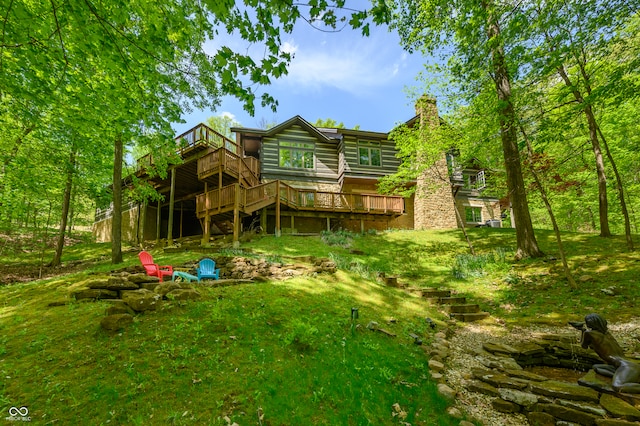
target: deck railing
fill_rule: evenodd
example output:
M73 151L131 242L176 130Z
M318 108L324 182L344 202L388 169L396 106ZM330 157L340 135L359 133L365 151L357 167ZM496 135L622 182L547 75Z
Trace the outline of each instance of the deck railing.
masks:
M240 153L240 148L235 142L214 130L204 124L200 124L195 127L182 134L175 138L177 144L181 150L192 147L199 144L204 144L211 147L218 148L224 147L231 152L238 154Z
M243 177L251 186L259 184L259 161L251 157L243 158L223 148L220 148L205 155L198 160L198 177L202 179L219 171L223 171L236 177Z
M214 215L216 211L227 211L234 206L236 195L238 199L238 207L242 210L255 211L257 205L267 206L276 202L276 192L280 198L280 202L297 210L365 213L376 214L404 214L404 198L397 196L387 196L372 194L337 193L296 189L281 182L274 181L245 189L236 184L229 185L220 189L215 189L203 194L198 195L196 199L196 209L199 217L207 212Z

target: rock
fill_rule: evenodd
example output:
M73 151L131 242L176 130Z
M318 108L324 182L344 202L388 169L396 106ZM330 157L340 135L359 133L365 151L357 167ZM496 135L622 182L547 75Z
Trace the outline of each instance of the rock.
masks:
M470 391L487 395L492 396L501 396L497 388L481 381L473 380L468 386L467 384L467 389Z
M483 349L493 354L501 354L511 356L518 354L518 350L508 345L496 342L487 342L483 344Z
M581 386L568 383L551 380L537 383L533 381L531 384L531 392L540 395L570 400L578 401L599 402L598 393L592 389Z
M479 375L478 376L474 370L474 377L497 388L508 388L522 390L528 386L528 382L520 379L515 378L511 378L503 374L491 372Z
M137 290L128 290L122 292L122 298L125 303L131 307L134 311L139 312L150 310L156 310L157 306L161 299L159 294L143 289Z
M499 412L506 413L516 413L520 412L520 406L514 403L498 398L492 401L492 405L495 410Z
M538 403L538 397L535 395L530 393L512 389L506 389L502 388L498 390L502 399L512 402L529 409Z
M632 422L623 420L615 419L597 419L596 422L596 426L636 426L639 424L636 422Z
M110 315L123 314L130 314L132 315L136 313L122 300L114 300L114 303L106 309L105 313L108 317Z
M109 278L93 278L95 279L90 279L85 281L85 285L90 289L102 289L107 288Z
M118 298L118 292L104 289L86 289L77 291L72 294L76 300L89 299L113 299Z
M540 404L539 407L544 412L550 414L558 419L572 422L584 425L594 425L596 419L601 418L592 414L556 404Z
M166 293L165 297L170 300L193 300L198 299L202 296L196 290L192 289L176 289Z
M443 363L435 360L434 359L430 359L428 363L430 370L434 371L439 372L443 371L445 367Z
M640 411L628 403L613 395L607 394L602 394L600 401L600 405L608 412L615 417L621 418L627 420L640 421Z
M152 290L164 297L166 294L174 290L180 289L182 288L181 284L180 284L176 282L164 282L159 284Z
M474 423L468 422L470 421L463 420L461 422L460 420L459 426L475 426Z
M527 412L527 418L531 425L542 426L556 426L556 419L551 415L546 413L540 412Z
M505 369L504 371L508 376L522 379L532 381L540 382L549 380L549 378L523 370L522 369L518 370Z
M579 277L579 281L584 283L585 282L593 281L593 277L589 275L584 275Z
M461 410L456 407L448 407L446 411L450 416L455 418L457 419L461 419L463 416Z
M105 288L116 291L121 290L133 290L139 288L138 284L131 282L124 278L120 277L110 277L107 284Z
M119 314L106 316L101 319L100 325L105 329L111 331L116 331L123 328L129 324L133 322L133 316L125 313L126 314Z
M140 283L139 286L140 289L144 289L152 291L154 291L156 287L160 284L158 280L157 282L154 282Z
M131 274L127 276L127 280L131 282L136 284L149 283L159 283L159 278L146 275L147 274L138 273L136 274Z
M606 411L598 406L594 406L586 404L582 404L564 400L558 399L557 403L564 406L593 414L602 417L606 416Z
M450 401L456 400L455 399L456 395L456 391L454 390L446 384L442 383L438 383L437 387L439 394Z

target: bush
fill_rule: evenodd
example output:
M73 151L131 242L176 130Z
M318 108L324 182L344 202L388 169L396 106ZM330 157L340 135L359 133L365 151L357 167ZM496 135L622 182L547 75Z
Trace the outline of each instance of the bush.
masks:
M347 230L339 230L334 232L330 231L322 231L321 234L322 241L326 244L330 246L339 246L345 248L349 248L353 239L355 237L353 233Z
M506 270L510 268L506 255L509 250L504 248L497 248L489 253L477 255L464 254L460 254L455 257L452 269L453 276L458 279L464 279L472 277L479 277L485 275L487 271Z

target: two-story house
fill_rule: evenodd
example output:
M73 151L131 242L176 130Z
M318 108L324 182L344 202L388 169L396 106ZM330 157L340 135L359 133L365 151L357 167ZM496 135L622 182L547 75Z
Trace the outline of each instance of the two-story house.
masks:
M489 219L499 219L498 199L481 196L484 183L482 170L454 168L456 173L446 172L450 177L435 190L432 184L408 198L377 194L378 178L395 172L400 164L394 142L384 133L349 129L317 128L298 115L270 129L234 128L235 140L228 139L202 124L177 137L178 153L184 162L170 167L168 176L164 179L147 175L144 165L154 161L151 154L139 160L138 177L148 180L165 199L156 203L132 205L123 213L123 238L130 240L143 239L167 239L170 245L175 238L200 235L204 244L215 234L232 234L235 242L242 231L259 226L265 233L279 235L283 233L311 234L327 230L347 229L358 232L391 229L449 228L459 226L454 209L456 205L465 226L475 226ZM93 229L98 240L107 241L110 237L110 220L108 212L99 212ZM446 157L443 153L442 163L446 171ZM465 178L465 184L460 183L460 172Z

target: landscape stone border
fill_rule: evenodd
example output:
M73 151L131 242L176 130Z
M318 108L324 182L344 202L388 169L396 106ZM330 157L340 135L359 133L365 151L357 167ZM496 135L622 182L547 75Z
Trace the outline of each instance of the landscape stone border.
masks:
M465 390L486 395L491 398L493 409L504 414L523 414L531 425L550 426L562 425L611 426L628 426L640 424L640 396L615 393L610 385L610 380L596 374L591 368L593 363L603 363L593 351L583 349L576 341L576 334L541 334L532 336L531 342L509 345L496 341L484 343L474 355L484 368L474 368L469 375ZM523 368L534 365L575 369L586 372L577 383L569 383L529 372ZM429 364L433 380L446 384L446 357L450 351L442 351L435 357L436 349L431 349L432 358ZM443 342L433 341L436 346L443 346Z
M197 290L197 286L225 286L251 283L256 281L288 279L297 276L336 272L336 264L329 259L308 257L297 259L296 263L271 262L259 257L236 257L218 257L221 280L204 280L198 283L190 283L171 281L160 282L158 278L146 275L142 266L128 267L112 272L108 275L94 276L84 281L83 288L73 291L70 296L77 301L102 301L109 304L101 323L102 328L111 331L121 330L133 321L136 314L156 310L164 300L182 301L199 299L201 295ZM195 272L198 261L189 264L175 267L175 269ZM70 299L60 301L53 301L47 305L51 307L69 304Z

